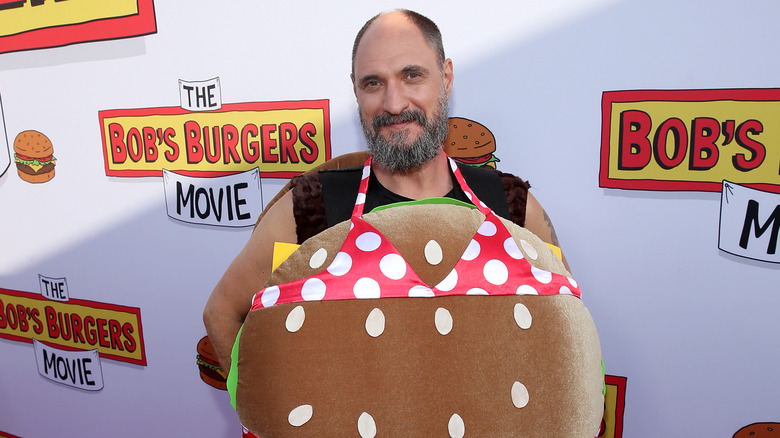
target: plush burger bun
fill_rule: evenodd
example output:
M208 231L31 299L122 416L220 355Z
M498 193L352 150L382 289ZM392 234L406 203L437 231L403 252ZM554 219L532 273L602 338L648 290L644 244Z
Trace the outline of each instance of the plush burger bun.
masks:
M413 437L450 436L467 437L595 437L604 409L601 355L595 326L581 299L568 294L545 296L511 294L500 296L461 295L431 298L374 298L292 302L250 311L242 327L229 375L235 380L235 406L242 424L258 436L322 437L327 436L383 436ZM398 206L365 214L364 218L392 244L425 284L438 285L447 277L482 225L484 217L479 211L461 205L427 205ZM326 268L338 255L351 223L345 220L309 239L271 274L267 285L281 284L312 276ZM542 270L569 276L561 260L537 237L529 231L502 219L529 263ZM431 264L425 251L430 241L439 242L442 252L438 264ZM528 309L528 326L518 326L518 309Z
M14 158L20 178L25 181L32 183L42 183L51 180L55 174L55 165L56 161L53 156L53 147L51 141L43 134L37 131L29 130L18 134L14 141Z
M476 166L489 166L495 168L495 162L499 161L493 154L496 150L496 142L492 133L483 125L479 123L468 119L457 117L451 117L449 120L449 131L444 143L444 149L447 154L453 158L464 163Z
M199 342L197 346L197 362L202 380L209 385L217 389L226 390L226 375L220 366L217 357L209 340L208 336L204 336Z

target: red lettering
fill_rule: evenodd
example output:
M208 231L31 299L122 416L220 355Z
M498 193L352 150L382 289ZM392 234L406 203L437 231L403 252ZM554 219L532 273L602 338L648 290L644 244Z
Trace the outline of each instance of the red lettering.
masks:
M127 136L127 148L130 159L134 162L140 161L143 156L142 138L141 134L137 128L133 127L128 131Z
M110 123L108 127L111 146L112 163L121 164L125 162L127 158L127 149L124 140L124 131L122 126L117 123Z
M224 164L229 164L231 160L235 163L241 163L241 157L236 148L239 142L239 136L237 128L231 124L227 124L222 127L222 137Z
M720 124L716 119L702 117L693 120L691 128L692 137L690 151L690 155L689 170L708 170L716 165L719 157L719 151L715 143L720 135Z
M186 121L184 126L186 141L185 145L187 154L187 162L190 164L196 164L202 161L204 154L203 147L200 142L200 127L196 121Z
M84 318L85 336L88 344L93 345L93 346L97 344L97 339L95 327L95 319L91 316L87 316Z
M59 328L57 324L57 313L54 308L50 306L46 306L45 309L46 318L48 330L48 336L51 338L55 338L59 337L60 332Z
M18 315L16 314L16 310L13 304L10 303L6 306L5 310L7 326L12 329L16 329L18 326Z
M108 338L109 334L105 327L107 324L107 320L102 318L98 318L97 323L98 341L99 345L106 348L110 348L110 343L108 342Z
M652 148L648 136L650 132L652 121L649 115L643 111L633 110L629 110L621 113L620 118L620 129L618 145L618 169L623 170L641 170L649 163L652 155Z
M301 128L299 136L301 143L306 147L300 151L301 160L308 164L314 163L318 157L318 148L313 138L316 134L316 128L314 124L310 122L306 122Z
M212 128L213 135L210 138L208 131L210 127L206 126L203 129L203 140L206 159L208 163L215 163L219 161L221 156L219 128L217 125ZM213 149L211 145L213 142Z
M40 320L40 313L38 308L33 308L30 314L31 318L34 322L33 327L33 331L37 334L41 334L43 331L43 326ZM2 302L0 302L1 306ZM0 325L1 329L2 325Z
M287 122L282 122L279 127L280 153L281 163L285 163L289 161L293 163L298 163L299 161L296 151L294 147L298 140L297 128L293 123Z
M683 121L677 118L670 118L661 124L655 134L653 144L654 156L659 166L667 170L675 167L682 163L686 156L688 139L687 129ZM673 137L673 147L671 156L668 155L668 137L670 132Z
M257 125L251 124L247 124L242 128L241 135L241 142L243 157L247 163L255 163L259 158L260 152L258 146L258 141L249 141L250 134L253 139L257 137L258 133Z
M766 149L763 144L749 137L748 134L757 135L763 133L763 127L760 121L754 120L747 120L738 126L736 136L736 140L739 145L751 153L750 159L747 159L745 154L735 154L732 158L733 165L736 169L744 172L752 170L760 166L764 161L766 154Z
M83 333L82 321L80 315L73 313L70 315L71 319L71 324L74 342L86 343Z
M278 146L276 140L271 137L272 133L276 132L276 126L267 124L261 126L261 134L262 156L262 162L267 163L272 163L278 161L278 156L270 151Z
M172 139L176 134L175 130L171 126L165 129L163 136L163 141L170 150L164 153L165 157L168 162L175 162L179 155L179 147L177 143Z
M61 337L65 340L70 340L72 336L72 328L68 316L70 315L59 312L57 314ZM64 320L62 319L64 315Z
M126 340L124 344L126 351L133 353L136 349L136 342L133 336L134 330L133 326L129 323L125 323L122 328L123 333Z
M27 319L27 313L24 306L19 303L16 308L17 310L17 314L19 322L19 329L25 332L29 330L29 325Z
M156 144L156 132L154 128L149 127L145 127L142 129L144 141L144 147L146 162L156 162L158 156L158 152Z
M124 350L121 342L121 327L119 322L113 319L109 321L109 330L111 342L111 348L113 349Z

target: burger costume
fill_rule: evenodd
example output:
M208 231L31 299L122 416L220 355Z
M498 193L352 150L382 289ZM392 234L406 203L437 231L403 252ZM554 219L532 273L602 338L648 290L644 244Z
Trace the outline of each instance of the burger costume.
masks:
M473 205L442 197L388 206L364 214L371 171L370 157L365 164L350 219L311 237L272 273L266 287L257 293L236 342L227 386L247 437L320 437L324 436L487 437L519 436L538 437L596 437L603 412L603 379L598 335L589 313L580 300L580 289L550 248L531 232L497 216L471 189L454 161L448 160L458 186Z
M290 181L290 189L293 193L293 205L297 236L300 243L331 226L350 219L355 198L343 194L348 193L357 194L361 181L363 169L362 165L368 157L367 153L354 153L334 159L347 166L308 173L294 178ZM468 184L484 202L500 216L523 226L525 221L525 213L529 184L513 175L493 170L479 169L463 163L457 162L460 171ZM370 211L379 206L409 200L386 189L373 176L368 188L366 211ZM465 202L470 202L453 176L453 189L445 196ZM360 160L359 166L348 166L354 160Z

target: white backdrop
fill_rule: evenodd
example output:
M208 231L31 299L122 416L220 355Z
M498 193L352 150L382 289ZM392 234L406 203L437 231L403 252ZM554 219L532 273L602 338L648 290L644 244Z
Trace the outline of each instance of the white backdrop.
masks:
M499 168L529 180L537 197L553 219L564 250L599 331L607 374L627 377L623 437L731 437L740 427L756 422L780 422L780 317L780 265L743 259L717 250L720 193L628 191L598 187L602 92L612 90L665 89L766 88L779 87L780 4L773 1L639 1L575 0L453 3L441 1L404 3L287 1L269 2L155 1L157 34L0 55L0 94L9 150L17 133L34 128L52 139L57 164L53 181L32 185L18 178L13 162L0 181L0 289L38 293L39 276L66 278L71 298L140 308L147 366L102 359L103 390L89 392L46 381L36 370L33 344L0 338L0 432L31 438L49 436L240 436L240 428L226 393L203 384L195 364L195 345L205 333L200 316L208 294L252 231L181 223L167 217L161 177L123 178L105 176L98 110L178 106L178 79L194 81L219 77L224 103L328 99L333 156L363 148L349 76L350 53L354 35L366 19L383 10L409 6L438 22L456 74L450 115L470 118L488 126L497 139ZM262 191L266 203L286 181L263 178Z

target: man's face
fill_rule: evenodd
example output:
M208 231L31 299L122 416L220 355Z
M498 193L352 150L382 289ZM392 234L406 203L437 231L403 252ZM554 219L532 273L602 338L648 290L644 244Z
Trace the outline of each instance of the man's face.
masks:
M415 109L405 110L399 115L395 116L384 113L376 115L370 123L361 116L361 126L374 161L389 170L403 174L407 173L432 160L442 148L449 129L447 101L444 88L442 88L437 108L430 119L426 117L422 110ZM380 133L381 128L395 124L413 122L422 127L422 132L414 138L410 138L409 130L395 130L390 133L389 138Z
M361 40L356 53L352 79L359 107L360 120L375 161L391 170L408 171L433 158L441 147L447 132L447 102L452 84L452 65L450 60L439 66L436 54L417 27L400 14L391 13L379 17L368 29ZM399 157L400 162L393 162L392 158L403 153L411 154L406 157Z

